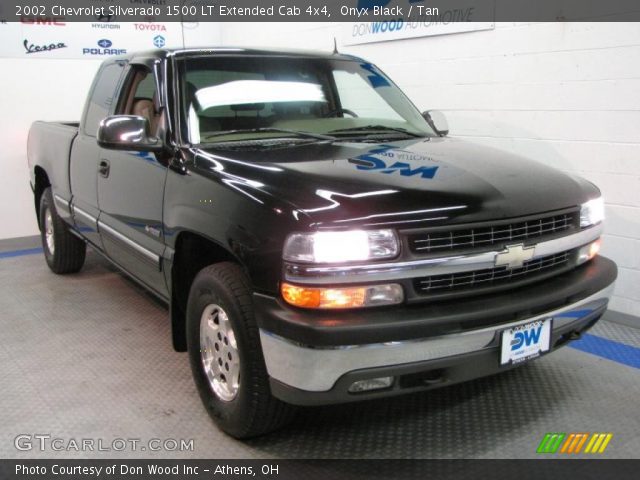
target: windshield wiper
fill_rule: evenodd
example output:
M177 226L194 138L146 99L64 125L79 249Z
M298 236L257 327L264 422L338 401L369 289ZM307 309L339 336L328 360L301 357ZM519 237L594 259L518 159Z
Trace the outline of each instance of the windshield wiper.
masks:
M222 131L210 134L205 136L204 139L207 139L216 137L236 134L255 133L284 133L301 137L314 138L312 139L327 141L332 141L336 140L336 137L325 135L301 131L277 128L269 127L265 127L263 128L241 129Z
M367 125L367 126L348 128L335 130L328 132L331 134L366 132L376 133L377 132L395 132L414 137L423 137L423 135L416 133L410 131L403 128L395 127L391 127L383 125Z

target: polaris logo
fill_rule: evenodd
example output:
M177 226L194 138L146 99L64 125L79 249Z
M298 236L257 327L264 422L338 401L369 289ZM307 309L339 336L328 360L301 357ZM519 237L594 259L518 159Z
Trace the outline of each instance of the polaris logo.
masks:
M102 48L83 48L83 55L120 55L128 53L126 49L118 49L110 48L113 46L113 42L108 39L102 39L97 42L97 45Z

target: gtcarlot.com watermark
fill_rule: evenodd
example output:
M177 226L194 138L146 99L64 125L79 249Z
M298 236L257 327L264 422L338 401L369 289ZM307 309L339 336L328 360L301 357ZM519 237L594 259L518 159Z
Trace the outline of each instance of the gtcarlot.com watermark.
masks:
M17 450L22 451L57 452L120 452L124 451L139 452L194 452L194 439L174 439L170 438L164 439L155 438L144 440L137 438L116 438L109 440L98 438L66 438L56 437L49 434L20 434L14 438L14 445Z

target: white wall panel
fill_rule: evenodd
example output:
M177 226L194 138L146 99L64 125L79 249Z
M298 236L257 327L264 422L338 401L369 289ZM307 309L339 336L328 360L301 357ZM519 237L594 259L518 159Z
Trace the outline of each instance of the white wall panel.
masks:
M33 196L30 189L26 155L27 135L32 122L36 120L79 120L87 93L100 62L95 60L13 59L0 59L0 88L3 93L0 97L0 149L1 153L0 194L0 238L8 238L37 234L37 227L33 205Z
M37 234L37 226L33 209L33 200L29 185L26 155L27 134L31 123L36 120L79 120L90 85L102 59L65 59L43 58L35 54L18 58L0 58L0 147L0 239ZM221 43L220 30L216 24L187 25L184 31L184 41L187 46L213 45ZM10 24L8 30L0 29L0 44L15 40L15 32ZM25 26L25 28L42 29L50 32L57 28L68 28L49 26ZM147 35L150 40L153 36L151 31Z

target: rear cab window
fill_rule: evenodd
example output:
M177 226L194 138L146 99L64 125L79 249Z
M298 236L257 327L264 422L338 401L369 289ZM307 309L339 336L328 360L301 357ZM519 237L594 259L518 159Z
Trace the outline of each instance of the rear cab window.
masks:
M95 137L100 122L108 116L124 69L124 63L120 62L108 64L104 66L99 73L86 109L83 125L84 134L91 137Z

